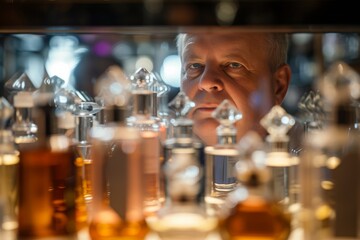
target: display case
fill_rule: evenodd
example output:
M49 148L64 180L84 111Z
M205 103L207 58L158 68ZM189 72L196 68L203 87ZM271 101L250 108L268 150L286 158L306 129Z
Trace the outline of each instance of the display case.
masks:
M303 121L302 102L304 96L311 90L317 90L317 82L327 67L338 60L345 61L355 70L360 70L360 18L354 2L331 0L155 0L48 0L3 0L0 4L0 96L8 97L9 93L4 84L19 73L26 73L36 89L47 76L57 76L64 80L67 85L74 89L85 92L91 97L96 97L94 90L97 80L111 65L119 65L128 77L139 68L143 67L157 74L169 88L164 104L170 102L180 90L180 60L176 43L178 33L194 32L204 34L219 32L259 33L266 32L288 34L289 40L288 63L291 68L291 81L282 105L286 111L299 121ZM291 154L298 156L297 148Z

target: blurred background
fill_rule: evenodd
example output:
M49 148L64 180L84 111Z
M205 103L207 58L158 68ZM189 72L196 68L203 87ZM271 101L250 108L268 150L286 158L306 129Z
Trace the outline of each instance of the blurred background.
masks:
M44 76L57 76L73 87L93 95L93 85L98 77L111 65L116 64L122 67L128 77L139 68L144 67L150 71L156 72L171 89L168 95L169 102L179 89L180 75L180 62L175 43L176 34L169 32L153 34L145 33L125 34L105 33L85 34L81 33L69 34L34 34L30 33L18 34L0 34L0 87L1 95L4 94L4 83L19 72L25 72L36 87L38 88ZM290 87L283 105L290 114L298 115L298 104L302 95L315 88L316 81L324 71L329 64L337 60L343 60L359 71L359 57L360 39L358 33L290 33L290 46L288 54L288 61L292 69L292 79Z

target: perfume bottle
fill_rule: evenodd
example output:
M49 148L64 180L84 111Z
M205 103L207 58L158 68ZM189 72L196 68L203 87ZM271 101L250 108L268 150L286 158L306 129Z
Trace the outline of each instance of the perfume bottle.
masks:
M219 222L220 234L223 240L248 239L269 239L284 240L288 239L291 230L290 217L286 212L284 212L278 201L272 198L271 193L267 188L268 182L271 178L271 173L265 164L266 153L262 150L244 152L235 166L237 177L240 183L236 189L228 195L221 214Z
M70 147L74 153L73 165L75 165L76 173L76 187L75 191L76 205L76 227L78 231L86 231L89 220L89 203L87 187L87 182L85 179L86 173L86 169L84 165L84 160L82 156L84 156L84 152L89 155L89 151L80 151L87 147L86 143L79 141L79 127L76 123L76 118L75 114L82 115L82 109L80 108L82 101L72 89L62 88L56 92L54 98L54 102L56 107L57 123L58 133L68 137L70 143ZM83 116L86 117L88 111L84 110ZM89 129L85 128L86 132Z
M357 101L360 96L360 77L357 72L344 62L339 61L332 64L318 81L318 86L324 100L324 108L328 116L327 120L322 129L309 133L305 140L303 153L301 154L300 169L302 190L301 199L304 219L303 223L304 235L307 239L322 239L341 238L358 239L360 235L359 229L360 221L359 207L360 183L358 178L360 154L358 144L360 140L359 131L353 128L356 121L356 115Z
M212 114L213 118L219 121L220 124L217 128L218 143L213 146L209 146L205 147L205 165L206 169L205 180L205 201L210 209L214 209L216 212L221 206L228 193L234 190L238 183L234 171L234 166L240 156L236 144L236 129L233 124L242 118L242 115L226 98L215 110Z
M16 232L18 225L18 218L17 214L18 204L18 185L19 157L19 153L15 145L14 136L8 126L9 122L12 117L14 109L4 97L1 97L0 106L0 214L0 238L3 239L16 240Z
M85 201L89 204L92 198L92 179L91 175L92 169L91 149L92 147L88 135L90 131L94 124L95 114L99 112L102 108L95 102L88 102L80 102L75 104L75 108L73 112L75 119L75 126L76 124L75 133L75 137L77 144L76 148L77 150L77 156L76 162L79 166L82 165L83 179L83 188Z
M76 202L75 194L76 186L75 165L73 164L74 154L70 147L71 144L68 137L58 133L57 128L57 120L55 112L54 95L49 92L39 92L35 95L39 98L35 101L39 120L43 123L40 130L44 134L36 142L23 145L20 150L19 173L19 219L18 238L39 238L43 237L52 238L75 238L77 233L76 224Z
M93 162L93 187L92 214L90 226L90 233L91 239L144 239L148 232L148 229L143 211L144 207L145 182L144 165L145 160L141 154L142 141L139 129L135 127L126 126L127 108L129 99L123 98L130 95L130 83L126 77L121 73L121 69L111 67L105 74L100 82L102 89L98 96L103 98L105 106L108 111L112 110L113 121L98 125L91 129L92 156Z
M218 220L216 216L208 214L205 207L202 202L199 202L197 197L201 188L200 181L204 171L196 157L195 148L177 148L172 151L171 160L165 162L164 170L167 181L167 187L168 197L163 207L154 215L147 217L146 221L154 234L159 238L163 240L183 240L187 239L198 240L206 239L217 231L218 224Z
M127 125L138 128L142 139L142 158L144 158L145 163L145 182L146 186L145 201L145 209L146 215L155 213L161 206L164 200L164 193L160 183L160 167L162 151L160 132L160 124L157 118L153 118L154 93L151 89L152 81L153 79L147 70L142 67L131 76L132 85L133 109L131 116L127 117Z
M180 91L170 103L168 104L170 109L174 111L175 117L170 120L173 136L166 139L163 144L164 150L164 164L168 161L172 161L172 152L178 149L194 149L195 158L199 160L200 164L204 164L204 147L202 142L198 139L193 136L193 121L185 116L195 105L186 95L184 92Z
M36 135L38 127L33 121L32 116L32 110L34 107L34 103L32 95L36 89L26 73L21 73L17 73L6 82L4 86L7 92L9 101L15 109L14 113L14 117L12 120L12 126L13 134L15 138L15 142L19 144L37 141L37 137Z
M279 105L276 105L269 111L270 112L261 119L260 124L266 129L269 134L266 138L267 150L266 163L270 170L272 175L272 179L268 183L272 192L273 192L275 198L279 200L283 204L286 209L295 202L290 202L291 189L290 184L293 176L290 175L291 169L297 165L296 159L290 155L288 147L289 137L286 135L289 130L295 123L295 119L289 114Z

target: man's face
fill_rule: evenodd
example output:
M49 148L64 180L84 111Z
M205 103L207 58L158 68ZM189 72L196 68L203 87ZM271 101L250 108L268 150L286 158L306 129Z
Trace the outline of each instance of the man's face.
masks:
M239 139L249 130L257 130L263 132L264 130L259 124L260 119L268 112L275 102L273 87L273 75L270 69L268 54L268 46L264 34L225 33L227 34L205 34L187 35L182 57L182 73L181 88L196 105L189 114L188 116L194 120L194 133L208 145L213 145L217 143L216 128L218 125L218 121L212 118L211 114L215 109L224 99L228 99L242 113L243 118L236 123L237 131L237 139Z

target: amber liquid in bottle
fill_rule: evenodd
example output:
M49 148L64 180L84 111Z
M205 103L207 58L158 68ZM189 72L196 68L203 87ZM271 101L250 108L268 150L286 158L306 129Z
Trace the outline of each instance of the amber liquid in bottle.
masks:
M42 148L28 149L20 152L20 159L19 206L19 227L18 236L21 240L23 238L46 237L67 237L75 236L76 232L75 205L75 173L73 160L74 158L73 152L68 149L61 151L53 151L48 148L44 147Z
M221 228L223 229L222 234L224 239L235 240L281 240L288 239L290 232L290 216L286 215L283 211L277 204L269 202L256 196L251 196L243 202L238 203L230 214L226 219L221 221Z
M141 131L142 143L142 147L141 152L144 159L144 163L145 183L145 200L144 198L145 206L145 214L151 214L157 211L161 206L162 201L160 191L160 152L160 142L159 133L154 131Z
M112 128L104 128L116 134L116 139L106 142L93 138L93 182L93 195L92 210L93 212L90 227L90 235L92 240L117 239L140 240L145 239L148 229L143 212L144 200L144 160L141 153L142 147L138 130L124 127L114 127ZM105 147L106 145L111 147L110 149Z

